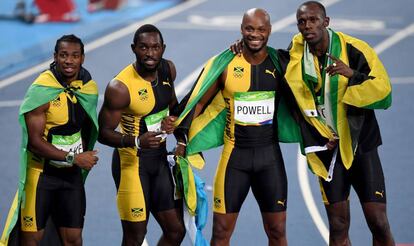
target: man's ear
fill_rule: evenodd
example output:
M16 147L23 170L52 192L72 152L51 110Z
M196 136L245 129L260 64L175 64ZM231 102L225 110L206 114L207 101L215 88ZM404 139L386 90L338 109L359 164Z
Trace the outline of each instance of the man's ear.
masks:
M134 48L135 50L135 44L133 42L131 45L131 49L133 53L135 53Z
M329 17L325 17L324 22L324 27L328 27L330 22L330 18Z

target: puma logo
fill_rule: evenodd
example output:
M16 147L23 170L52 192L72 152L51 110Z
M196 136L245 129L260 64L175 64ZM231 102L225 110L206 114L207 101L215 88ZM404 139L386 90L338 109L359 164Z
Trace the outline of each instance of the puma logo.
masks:
M285 205L286 199L284 200L278 200L277 203L278 204L284 207L285 207Z
M275 73L276 69L275 69L272 71L271 71L267 69L265 69L265 73L268 74L272 75L274 79L275 77L276 79Z
M380 196L382 199L384 196L384 191L382 190L381 192L377 191L375 191L375 194L376 196Z
M168 85L170 88L171 86L169 82L163 81L162 84L164 85Z

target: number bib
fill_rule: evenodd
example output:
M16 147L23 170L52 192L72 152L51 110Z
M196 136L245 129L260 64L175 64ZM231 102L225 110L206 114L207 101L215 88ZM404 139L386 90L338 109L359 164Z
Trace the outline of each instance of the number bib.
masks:
M260 125L272 124L273 122L274 111L275 105L274 106L275 95L275 91L258 91L256 92L236 92L234 95L234 111L235 123L241 125L259 126Z
M167 108L159 112L145 117L145 121L148 131L157 132L161 131L161 123L164 118L168 116L169 116L169 109ZM156 137L160 137L163 139L160 141L165 141L167 134L161 134Z
M54 145L57 149L62 150L67 152L71 151L75 153L76 154L82 153L83 152L83 148L81 136L80 132L78 132L74 134L69 136L53 135L52 136L52 145ZM50 160L49 163L54 166L59 168L70 167L72 166L72 164L65 161L62 161Z

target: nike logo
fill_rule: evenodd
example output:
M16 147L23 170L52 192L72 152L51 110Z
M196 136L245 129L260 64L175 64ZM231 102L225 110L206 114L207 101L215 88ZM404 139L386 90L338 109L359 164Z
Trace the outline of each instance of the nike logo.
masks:
M378 192L380 191L376 191L375 194L376 196L380 196L382 199L384 196L384 191Z
M285 204L286 200L278 200L277 203L278 204L284 207L285 207Z
M268 74L272 75L274 79L275 77L276 79L275 73L276 69L275 69L272 71L271 71L267 69L265 69L265 73Z
M162 84L165 85L169 85L167 86L171 87L170 83L168 82L163 81Z

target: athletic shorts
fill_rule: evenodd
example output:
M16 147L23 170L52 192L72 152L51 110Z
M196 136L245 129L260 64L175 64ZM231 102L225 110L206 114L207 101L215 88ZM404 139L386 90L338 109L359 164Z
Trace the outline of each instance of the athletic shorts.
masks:
M146 156L142 153L138 158L135 148L123 148L114 151L112 166L113 177L117 188L117 202L120 219L125 221L136 222L146 221L148 217L149 212L155 213L172 209L178 208L182 205L180 200L174 200L174 185L172 175L167 160L166 154Z
M367 202L377 202L386 203L386 197L384 177L382 168L377 149L377 147L371 151L355 155L351 168L347 171L342 162L340 156L338 155L333 174L333 178L329 183L319 177L321 191L324 203L326 204L330 204L338 202L345 201L349 198L350 190L352 185L362 203Z
M240 148L230 144L225 144L216 173L214 187L214 212L223 214L230 213L238 213L251 187L254 195L258 203L261 212L280 212L286 210L287 202L287 178L283 160L279 145L276 143L270 145L248 148Z
M25 232L35 232L44 229L50 215L57 227L83 228L86 205L85 191L81 177L75 178L76 182L69 182L68 180L53 176L45 175L40 169L32 168L28 168L23 201L21 205L21 211L20 215L21 221L21 230Z

